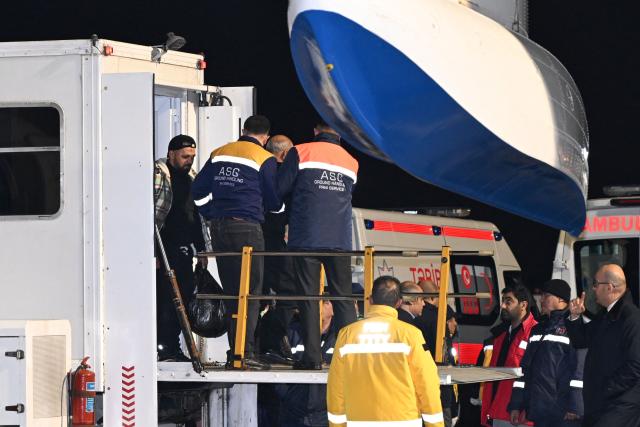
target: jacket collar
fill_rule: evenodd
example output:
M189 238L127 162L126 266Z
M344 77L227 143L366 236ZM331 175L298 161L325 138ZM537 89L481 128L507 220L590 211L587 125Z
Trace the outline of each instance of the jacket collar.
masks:
M550 313L549 318L551 321L555 321L559 319L563 319L567 317L569 310L567 309L563 309L565 310L559 309L561 310L555 310Z
M324 132L323 132L318 134L318 135L314 137L313 142L326 142L335 144L340 145L340 137L337 135L332 133Z
M614 305L609 312L606 312L606 308L604 309L606 317L611 320L614 321L618 320L620 316L624 306L628 304L633 304L631 294L628 288L620 298Z
M238 141L242 141L251 142L258 145L258 146L262 147L262 144L255 138L250 136L242 135L238 140Z
M368 312L365 317L366 318L377 317L398 318L398 313L395 308L383 305L372 304L369 308Z
M516 328L512 330L512 334L514 334L521 329L525 329L525 332L531 329L536 322L533 315L529 312L522 321ZM504 332L508 332L511 325L509 321L505 321L491 329L490 332L493 336L493 337L497 337Z

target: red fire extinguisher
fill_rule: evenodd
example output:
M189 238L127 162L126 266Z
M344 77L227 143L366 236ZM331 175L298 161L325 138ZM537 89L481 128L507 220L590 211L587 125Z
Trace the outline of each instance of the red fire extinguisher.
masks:
M89 369L90 367L87 362L90 357L85 357L73 374L71 395L72 399L71 405L72 407L72 422L73 426L80 426L95 425L95 413L94 408L96 392L95 391L95 373Z

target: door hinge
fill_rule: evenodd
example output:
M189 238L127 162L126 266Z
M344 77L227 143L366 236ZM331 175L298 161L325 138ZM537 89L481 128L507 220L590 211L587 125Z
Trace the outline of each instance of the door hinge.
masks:
M25 408L24 409L24 405L20 403L17 403L19 404L9 406L5 406L5 411L9 411L19 413L23 413Z
M22 350L17 350L15 351L9 351L5 352L5 356L8 357L14 357L19 360L22 359L24 359L24 351Z
M563 259L559 260L554 260L553 263L553 267L556 269L567 270L568 268L568 261Z

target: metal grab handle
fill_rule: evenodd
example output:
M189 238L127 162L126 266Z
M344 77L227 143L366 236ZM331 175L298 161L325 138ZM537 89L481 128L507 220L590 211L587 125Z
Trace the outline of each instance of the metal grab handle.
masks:
M9 406L5 406L5 411L11 412L22 413L24 412L24 405L19 403L19 404Z
M13 357L17 359L18 360L24 359L24 357L25 355L23 350L18 350L14 351L9 351L5 352L5 356L8 357Z

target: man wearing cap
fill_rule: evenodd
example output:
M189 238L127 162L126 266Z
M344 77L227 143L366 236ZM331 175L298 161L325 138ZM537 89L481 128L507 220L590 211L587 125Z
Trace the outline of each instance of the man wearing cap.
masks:
M566 325L570 298L570 286L563 280L555 279L547 282L542 287L543 291L541 303L542 307L543 320L532 328L521 365L524 376L513 383L513 388L510 402L508 406L512 423L516 424L526 418L534 422L536 427L559 427L580 425L579 419L583 413L582 400L582 368L586 351L577 352L571 344Z
M183 298L190 298L194 289L193 258L197 252L207 249L209 241L208 232L197 210L191 195L191 185L196 174L192 167L196 152L196 143L189 135L178 135L169 142L167 158L158 159L155 163L154 182L155 222L159 229L170 266L174 269ZM179 347L180 328L172 298L173 294L158 262L157 277L157 335L159 360L170 360L181 361L188 360ZM197 261L206 266L207 258L202 258Z
M209 159L194 181L192 190L195 202L200 212L210 223L214 251L241 252L244 246L252 247L254 251L264 251L265 245L262 227L265 211L278 211L281 207L276 184L277 165L275 157L263 148L269 138L270 122L266 117L257 115L247 118L239 141L231 142L213 151ZM257 359L257 349L255 343L255 333L259 312L259 301L253 300L248 303L244 356L244 367L266 370L270 366ZM216 260L225 295L238 296L241 269L241 256L225 256ZM227 367L232 367L234 360L238 359L234 352L236 321L231 317L237 313L238 299L224 301L227 308L228 337L230 349L228 354ZM251 261L250 276L250 294L257 295L262 294L264 257L254 256Z

